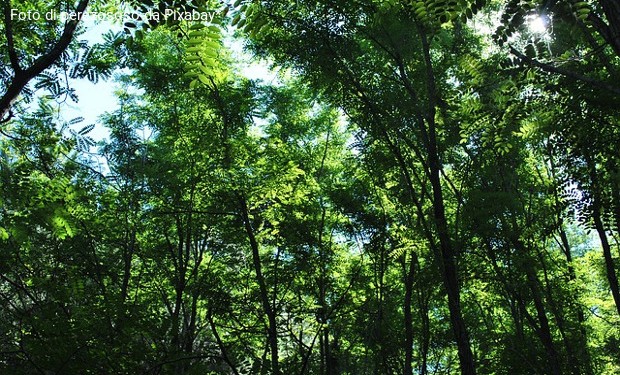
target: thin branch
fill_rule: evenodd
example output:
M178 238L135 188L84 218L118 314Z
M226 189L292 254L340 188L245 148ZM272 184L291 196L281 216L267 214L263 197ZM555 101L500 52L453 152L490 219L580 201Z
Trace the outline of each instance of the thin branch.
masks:
M0 278L17 289L21 291L29 297L34 304L38 304L39 302L37 298L32 294L30 292L26 287L10 279L3 274L0 274Z
M575 80L590 84L595 87L606 90L615 94L620 95L620 88L606 83L569 70L563 68L550 65L529 57L525 55L510 45L510 52L522 61L531 66L537 67L547 72L552 73L559 74Z
M240 375L234 363L230 358L227 353L226 348L217 330L217 327L213 319L211 309L209 309L206 316L211 329L214 336L222 354L222 358L229 366L232 371L233 371L234 375Z

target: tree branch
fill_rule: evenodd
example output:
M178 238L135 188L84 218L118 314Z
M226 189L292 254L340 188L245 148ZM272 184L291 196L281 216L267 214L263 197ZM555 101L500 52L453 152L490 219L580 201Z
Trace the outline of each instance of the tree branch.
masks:
M74 33L88 4L89 0L80 0L75 10L77 16L75 20L70 20L66 23L62 34L58 41L49 52L37 58L31 66L24 70L15 70L15 74L5 93L0 100L0 120L4 119L9 111L12 104L22 91L29 81L51 66L61 55L71 43ZM11 41L14 39L8 23L6 26L7 40L10 33ZM11 65L15 68L14 64L17 62L16 54L11 59ZM10 9L5 8L5 22L8 11L10 19Z
M510 52L513 54L523 62L531 66L537 67L544 71L551 73L559 74L569 78L589 84L593 86L610 92L615 94L620 95L620 88L606 83L581 74L565 69L547 64L532 58L528 57L510 45Z

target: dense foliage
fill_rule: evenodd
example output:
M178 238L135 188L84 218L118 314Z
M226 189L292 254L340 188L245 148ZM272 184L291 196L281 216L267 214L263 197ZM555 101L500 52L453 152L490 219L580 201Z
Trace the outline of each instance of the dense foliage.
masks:
M20 3L24 10L94 8L145 14L170 8L182 12L214 11L213 21L126 22L127 35L107 33L99 45L80 40L81 22L20 21L10 17L16 2L4 0L0 41L9 48L3 56L0 131L0 362L2 374L520 374L615 374L620 372L620 152L619 79L620 59L620 8L614 0L512 1L239 1L230 4L214 1L49 2L40 0ZM94 80L110 77L116 71L118 105L99 118L110 138L95 144L92 125L76 128L81 120L62 121L66 98L78 101L69 77ZM279 72L264 80L250 80L241 73L249 55ZM231 52L244 43L246 55Z

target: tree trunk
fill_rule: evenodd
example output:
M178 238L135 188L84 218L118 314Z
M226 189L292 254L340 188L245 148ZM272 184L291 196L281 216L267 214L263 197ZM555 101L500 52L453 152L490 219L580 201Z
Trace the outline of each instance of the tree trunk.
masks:
M428 371L428 358L430 347L431 334L430 329L429 302L431 294L426 294L422 289L419 293L419 302L418 306L420 310L420 315L422 324L421 339L419 374L422 375L427 375Z
M252 252L253 265L259 287L260 295L264 311L268 320L268 339L271 358L271 373L274 375L280 375L278 350L277 327L276 316L271 303L262 270L259 248L249 216L249 212L246 200L243 196L239 196L239 200L242 218L245 230L249 240Z
M461 371L462 375L472 375L476 374L474 359L470 344L468 332L461 313L459 283L456 262L456 254L451 240L446 217L443 194L440 177L442 168L437 145L435 116L438 99L435 84L435 80L430 53L430 45L423 30L420 30L422 45L427 72L426 77L428 84L429 106L429 112L426 118L428 126L428 145L427 143L429 176L432 189L434 218L440 247L440 257L445 288L448 296L448 304L453 331L456 339Z
M555 375L560 375L562 372L558 353L554 343L545 309L542 293L540 289L540 281L536 275L536 271L533 266L533 260L529 257L527 248L519 238L512 238L511 241L515 249L522 259L523 265L523 269L525 273L527 282L527 286L531 293L535 308L538 322L539 324L536 331L545 349L551 373ZM512 233L516 233L518 227L516 222L513 223Z
M405 354L404 375L413 375L413 370L412 366L413 358L413 328L412 309L411 309L413 289L415 269L415 252L411 251L411 257L408 268L407 270L406 253L403 257L402 263L405 289L404 304L403 308L404 312L405 340Z
M618 279L613 258L611 251L611 246L607 236L602 218L600 185L594 163L590 156L586 154L584 155L587 165L588 171L592 186L591 190L592 199L591 206L593 223L601 242L601 244L605 261L607 277L619 317L620 315L620 289L618 283Z
M583 373L589 375L593 374L592 364L590 354L587 345L587 333L585 329L585 316L582 307L577 303L573 308L574 309L579 327L577 348L580 352L580 356L583 360ZM569 279L572 283L577 279L574 268L570 246L565 230L563 228L563 223L561 220L559 230L561 242L566 258L568 266L568 273Z
M620 3L616 0L599 0L599 2L602 7L606 17L608 23L606 29L602 33L605 39L612 47L615 51L616 55L620 57Z

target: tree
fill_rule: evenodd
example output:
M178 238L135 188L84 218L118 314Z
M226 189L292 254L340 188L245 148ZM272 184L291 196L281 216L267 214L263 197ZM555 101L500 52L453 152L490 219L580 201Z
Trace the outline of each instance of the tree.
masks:
M126 43L111 33L102 45L76 47L72 75L85 76L120 63L129 68L117 76L118 104L101 117L111 136L98 145L106 166L97 166L88 152L96 142L89 135L92 125L73 131L80 118L61 124L51 96L37 97L39 106L13 118L0 140L0 295L6 308L0 312L0 369L6 373L233 374L532 374L612 374L618 372L617 246L619 211L616 140L617 117L612 80L605 77L615 66L613 47L594 47L605 39L590 26L581 30L578 8L589 6L610 29L603 6L547 2L555 20L553 36L538 34L525 28L533 16L501 2L317 2L310 4L253 1L229 6L216 23L232 22L256 58L265 58L281 72L268 83L242 77L243 67L216 26L192 21L159 22L126 26L133 36ZM497 14L507 14L496 37L511 35L510 46L500 47L483 26ZM166 6L197 10L204 2L134 3L140 13ZM590 52L573 60L560 55L573 48Z
M62 26L57 18L46 23L41 13L47 4L43 2L28 3L29 8L13 8L10 0L3 0L3 8L2 41L7 47L7 54L3 59L3 64L5 68L0 71L0 78L6 87L0 99L0 122L7 122L12 116L11 107L30 81L55 64L61 69L67 70L66 63L60 62L60 57L65 53L72 41L76 30L81 19L81 15L89 4L89 0L81 0L76 5L69 3L64 6L60 3L49 11L54 11L58 14L67 9L79 16L74 19L70 19ZM28 14L36 14L39 18L34 22L26 17L20 20L19 13ZM63 30L57 37L58 29Z
M275 3L266 6L260 15L270 20L269 29L257 35L256 46L274 55L281 64L291 58L295 67L301 68L318 90L331 90L330 100L341 107L373 138L385 143L393 157L397 159L402 173L410 190L411 202L417 209L416 214L438 262L448 300L452 325L463 373L475 373L474 360L461 310L457 263L457 250L453 241L445 203L446 187L442 182L443 154L448 146L441 143L437 116L442 116L441 108L446 109L443 89L436 78L445 74L447 60L432 61L431 52L436 46L448 44L452 35L458 41L462 36L443 30L426 18L413 16L409 10L398 5L381 7L371 5L362 8L348 4L333 10L329 4L316 4L316 9L296 6L293 10L285 4ZM395 105L394 92L408 99L404 106ZM307 35L303 48L296 42L299 35ZM425 209L424 200L431 202L432 213ZM421 83L412 81L415 74L424 77ZM285 30L279 27L285 18L287 26ZM421 191L415 189L416 184L422 187ZM407 129L404 134L398 129ZM415 29L414 39L410 38Z

